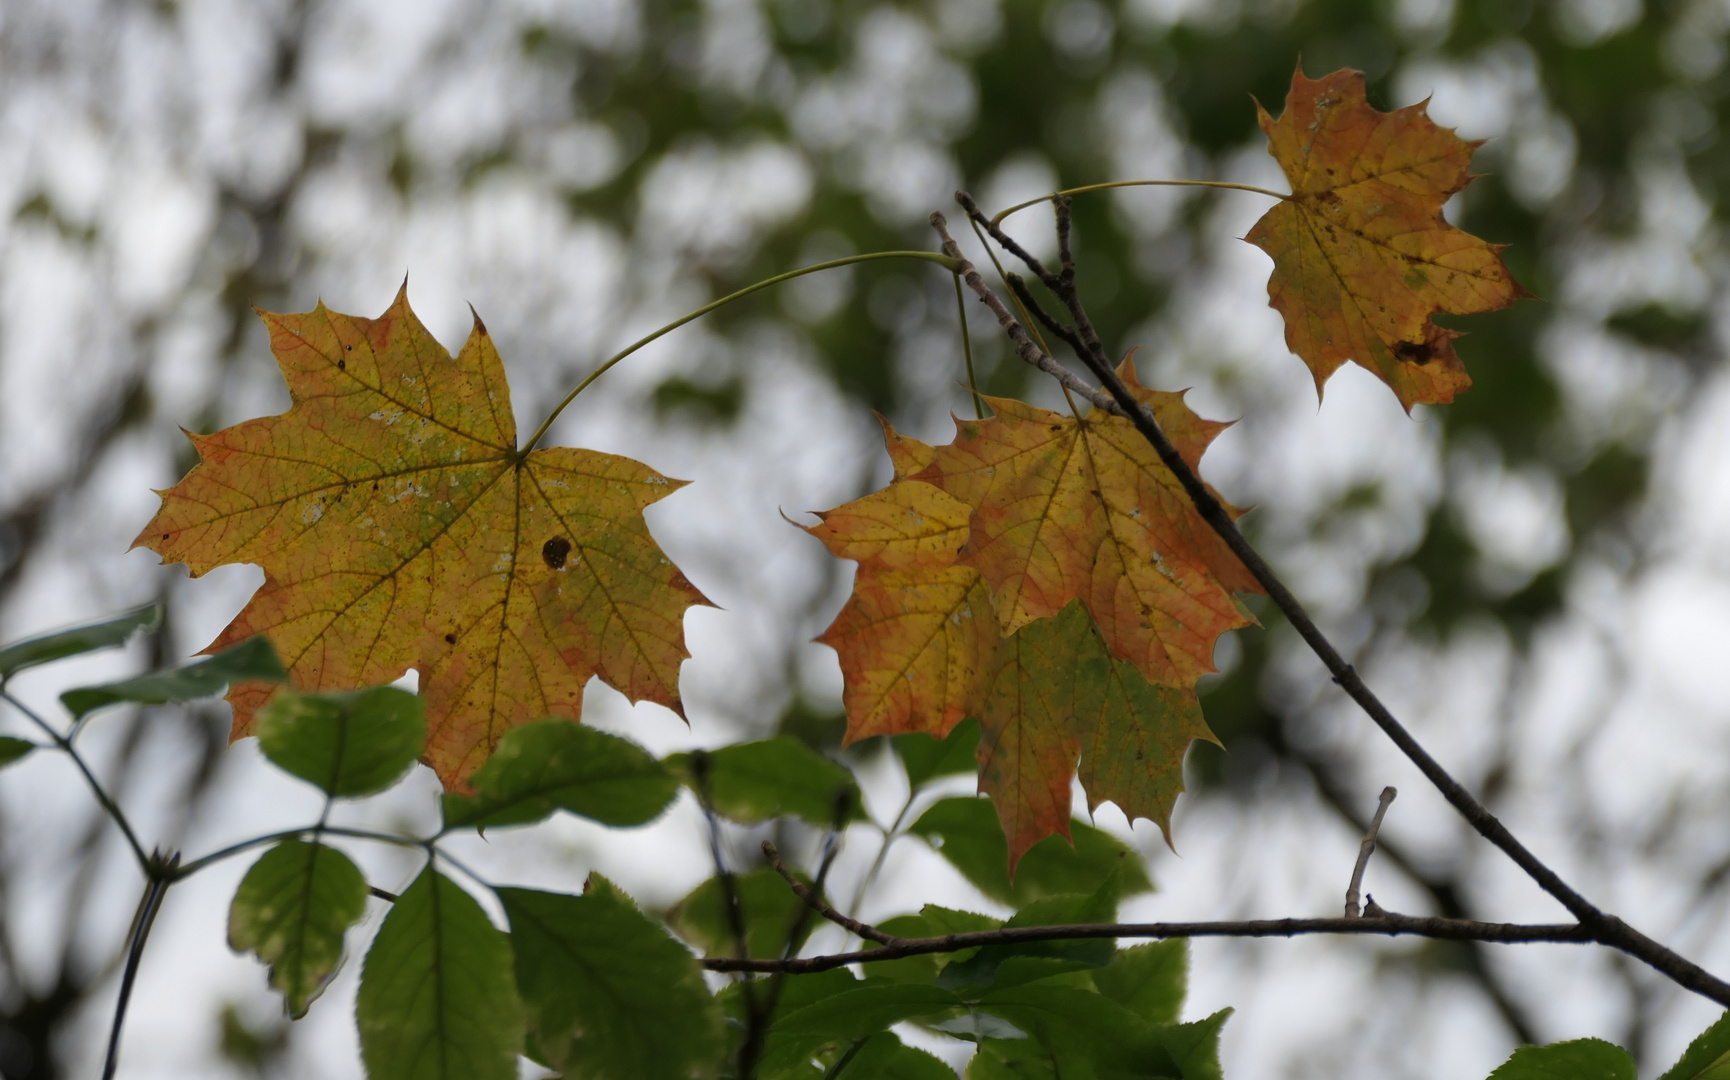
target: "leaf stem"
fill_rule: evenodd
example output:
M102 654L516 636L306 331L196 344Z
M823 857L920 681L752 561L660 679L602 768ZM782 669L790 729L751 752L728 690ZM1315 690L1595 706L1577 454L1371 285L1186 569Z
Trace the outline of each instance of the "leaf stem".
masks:
M919 793L917 788L911 787L908 796L893 822L884 833L884 839L871 865L856 890L849 909L856 917L863 905L869 891L884 867L891 846L905 834L901 832L901 827L909 813Z
M185 864L173 872L174 880L179 881L223 860L251 849L284 840L299 837L309 833L340 836L432 851L432 841L339 826L315 824L258 836L223 848Z
M139 865L147 876L151 874L152 860L145 852L125 814L107 793L74 745L32 709L4 689L0 689L0 698L21 712L51 739L54 747L68 755L84 778L98 802L119 828Z
M1110 189L1147 186L1168 186L1201 187L1244 191L1269 196L1283 201L1291 199L1290 195L1250 185L1219 181L1191 180L1131 180L1105 182L1072 188L1046 195L1014 205L1000 212L990 219L990 224L995 227L1011 214L1038 204L1066 196Z
M953 276L968 389L972 398L977 419L982 420L984 416L984 402L978 391L978 384L976 379L965 305L962 281L960 274L956 272Z
M645 336L611 357L588 374L557 404L516 455L518 460L525 458L546 434L559 415L590 385L611 368L635 352L674 330L702 316L766 288L812 273L869 261L894 258L911 258L935 263L954 273L958 268L956 261L946 254L924 251L887 251L857 254L796 269L755 283L703 306Z

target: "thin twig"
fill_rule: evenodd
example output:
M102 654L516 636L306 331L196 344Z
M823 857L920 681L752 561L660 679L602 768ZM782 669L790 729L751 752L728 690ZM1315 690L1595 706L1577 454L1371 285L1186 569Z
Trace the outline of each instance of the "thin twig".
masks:
M1052 273L987 219L964 191L955 195L971 217L1008 250L1016 253L1069 308L1084 347L1078 355L1109 393L1099 391L1064 370L1050 357L1036 351L999 300L993 308L1025 361L1050 373L1113 414L1128 418L1178 480L1203 519L1221 537L1329 671L1334 681L1350 696L1470 824L1572 913L1597 941L1631 954L1685 987L1722 1004L1730 1005L1730 985L1613 916L1598 909L1542 862L1427 752L1393 715L1315 624L1307 611L1239 531L1231 517L1175 449L1154 418L1116 375L1071 281ZM954 255L939 214L932 221L946 241L945 252ZM988 290L975 271L968 281L977 294ZM1060 220L1068 216L1067 198L1056 200Z
M783 862L774 844L765 840L762 845L763 851L773 867L784 879L794 893L808 908L829 921L860 937L878 942L885 945L898 943L903 940L843 914L825 902L796 878Z
M705 968L719 972L769 972L812 973L856 963L867 963L995 945L1015 945L1049 941L1130 938L1164 939L1206 937L1288 937L1312 934L1415 936L1438 939L1515 943L1549 942L1590 943L1594 935L1580 924L1510 924L1383 913L1377 917L1294 919L1012 927L923 938L899 939L895 944L847 953L783 960L742 960L717 956L703 961Z
M147 939L166 893L174 880L174 873L179 861L178 852L163 860L159 853L152 853L147 866L149 878L129 933L128 950L105 1059L103 1080L112 1080L117 1070L119 1049L125 1015Z
M1347 918L1360 918L1359 896L1362 880L1370 858L1376 849L1378 833L1389 807L1397 795L1397 790L1392 786L1386 786L1381 793L1377 809L1360 844L1360 848L1347 891L1344 912Z

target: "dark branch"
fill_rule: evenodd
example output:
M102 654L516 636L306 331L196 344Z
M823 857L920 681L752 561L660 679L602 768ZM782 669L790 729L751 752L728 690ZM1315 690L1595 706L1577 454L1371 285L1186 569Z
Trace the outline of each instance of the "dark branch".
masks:
M1730 985L1589 902L1540 860L1418 743L1319 629L1301 604L1239 531L1229 514L1176 450L1153 417L1114 372L1071 279L1050 272L991 222L964 191L955 195L972 220L984 227L998 243L1017 255L1069 309L1085 348L1082 359L1108 393L1101 404L1093 387L1088 397L1109 411L1130 420L1178 480L1198 512L1230 548L1329 671L1333 679L1416 766L1473 828L1505 853L1543 889L1552 895L1589 930L1592 939L1633 955L1683 986L1721 1004L1730 1005ZM1067 202L1057 200L1062 246L1068 248ZM1016 341L1019 355L1042 370L1050 370L1020 346L1025 330ZM999 319L1008 330L1014 319L998 302ZM947 254L953 244L940 227ZM974 291L989 291L981 280Z
M1288 937L1311 934L1406 935L1440 939L1510 943L1552 942L1583 943L1595 940L1590 932L1579 924L1512 924L1390 914L1354 918L1331 918L1013 927L924 938L898 939L895 944L849 953L784 960L744 960L717 956L703 961L706 969L721 972L769 972L812 973L856 963L866 963L994 945L1012 945L1064 940L1132 938L1165 939L1203 937Z

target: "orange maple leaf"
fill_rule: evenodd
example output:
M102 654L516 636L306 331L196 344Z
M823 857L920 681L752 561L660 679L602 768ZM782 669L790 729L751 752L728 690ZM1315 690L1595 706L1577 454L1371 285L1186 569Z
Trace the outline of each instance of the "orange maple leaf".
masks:
M966 716L980 719L979 789L991 795L1008 839L1011 871L1027 849L1050 834L1069 836L1071 778L1079 760L1091 807L1113 801L1128 815L1155 820L1169 837L1169 817L1182 786L1182 759L1190 740L1211 738L1190 681L1183 687L1152 686L1133 665L1113 659L1087 611L1073 601L1049 618L1030 618L1006 636L1000 631L991 589L977 569L955 563L978 513L968 505L910 474L929 476L945 451L900 435L885 423L886 439L898 477L888 488L821 515L822 523L809 529L838 556L859 561L853 595L820 641L836 649L843 669L848 744L868 736L920 732L942 737ZM1152 395L1135 384L1141 396L1161 401L1184 450L1197 456L1214 430L1168 397Z
M379 320L340 315L321 306L301 316L261 313L294 402L288 412L191 438L202 460L180 483L162 492L163 507L135 542L202 574L224 563L256 563L267 581L211 648L267 633L299 689L344 689L390 681L418 669L430 728L426 757L448 788L466 779L510 728L550 715L580 717L582 688L594 673L634 700L653 700L679 712L684 611L706 601L657 547L644 522L642 509L683 486L630 459L588 450L550 447L520 454L504 368L480 318L457 358L446 352L410 311L405 288ZM233 738L244 737L272 688L243 685L232 690Z
M1136 665L1151 683L1185 687L1212 670L1213 645L1220 634L1253 621L1231 594L1261 591L1258 584L1196 510L1176 478L1128 420L1097 411L1083 420L1005 399L986 398L997 415L983 421L958 421L955 442L937 448L932 463L916 475L972 507L970 535L958 561L979 570L991 589L1002 632L1011 635L1036 618L1055 616L1072 600L1080 599L1091 613L1113 655ZM1201 420L1182 401L1183 394L1150 391L1139 384L1132 362L1124 360L1118 375L1149 408L1192 469L1210 441L1229 425Z
M1270 303L1285 318L1287 346L1311 367L1318 391L1344 361L1355 361L1386 381L1408 411L1415 403L1447 403L1471 382L1451 343L1460 333L1433 324L1434 313L1473 314L1501 309L1530 294L1515 281L1499 254L1502 249L1451 226L1441 216L1444 202L1474 179L1467 169L1478 142L1465 141L1428 119L1425 102L1384 114L1366 104L1363 73L1344 69L1315 81L1303 76L1301 68L1295 73L1282 115L1276 122L1258 102L1259 122L1292 187L1292 195L1271 209L1245 237L1271 255L1276 266L1268 284Z

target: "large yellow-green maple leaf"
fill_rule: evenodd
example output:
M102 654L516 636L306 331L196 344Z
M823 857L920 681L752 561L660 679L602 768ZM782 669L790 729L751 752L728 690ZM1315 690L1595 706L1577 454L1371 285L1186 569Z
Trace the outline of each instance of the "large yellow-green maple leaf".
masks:
M684 610L705 600L661 551L648 532L642 510L682 486L634 460L594 451L551 447L520 455L504 367L480 318L457 357L444 350L410 310L405 289L384 316L370 320L319 308L301 315L262 314L293 401L289 411L193 438L201 463L162 496L163 507L135 542L200 574L225 563L257 563L267 581L211 648L261 633L269 635L299 689L343 689L390 681L415 668L428 709L427 761L450 787L481 765L508 729L550 715L580 717L582 688L594 673L629 697L678 709ZM245 736L271 688L234 688L234 738Z
M1318 390L1345 361L1355 361L1388 382L1408 412L1414 403L1448 403L1471 382L1451 343L1460 334L1432 323L1435 312L1460 315L1494 311L1528 295L1500 258L1501 249L1450 225L1441 212L1447 199L1470 183L1469 164L1478 143L1465 141L1430 120L1422 103L1384 114L1366 104L1364 74L1346 68L1314 81L1296 70L1281 117L1276 121L1257 103L1260 124L1292 187L1292 195L1268 211L1245 237L1273 257L1275 268L1268 285L1270 304L1284 316L1287 346L1310 367Z
M941 738L967 716L980 720L979 789L992 797L1008 841L1011 870L1027 849L1051 834L1069 836L1070 784L1078 763L1090 806L1112 801L1130 817L1147 817L1166 831L1182 781L1182 757L1193 739L1211 739L1189 675L1155 686L1131 663L1115 659L1080 600L1065 599L1051 615L1024 618L1007 634L1000 629L1001 602L978 569L957 562L978 536L980 510L928 483L948 447L933 448L884 427L897 478L889 487L828 512L809 530L837 556L859 561L852 597L820 640L837 650L843 673L848 743L870 736L922 732ZM1137 386L1138 393L1158 403L1185 453L1197 457L1214 429L1190 415L1172 395L1153 395ZM1019 422L1003 414L1027 407L992 400L1001 415L986 424ZM1129 506L1131 520L1174 512L1150 503L1145 512ZM1183 560L1217 558L1211 547L1206 558L1187 551ZM1064 470L1037 470L1041 475L1063 477ZM1230 626L1243 619L1233 605ZM1052 413L1038 419L1049 430Z

